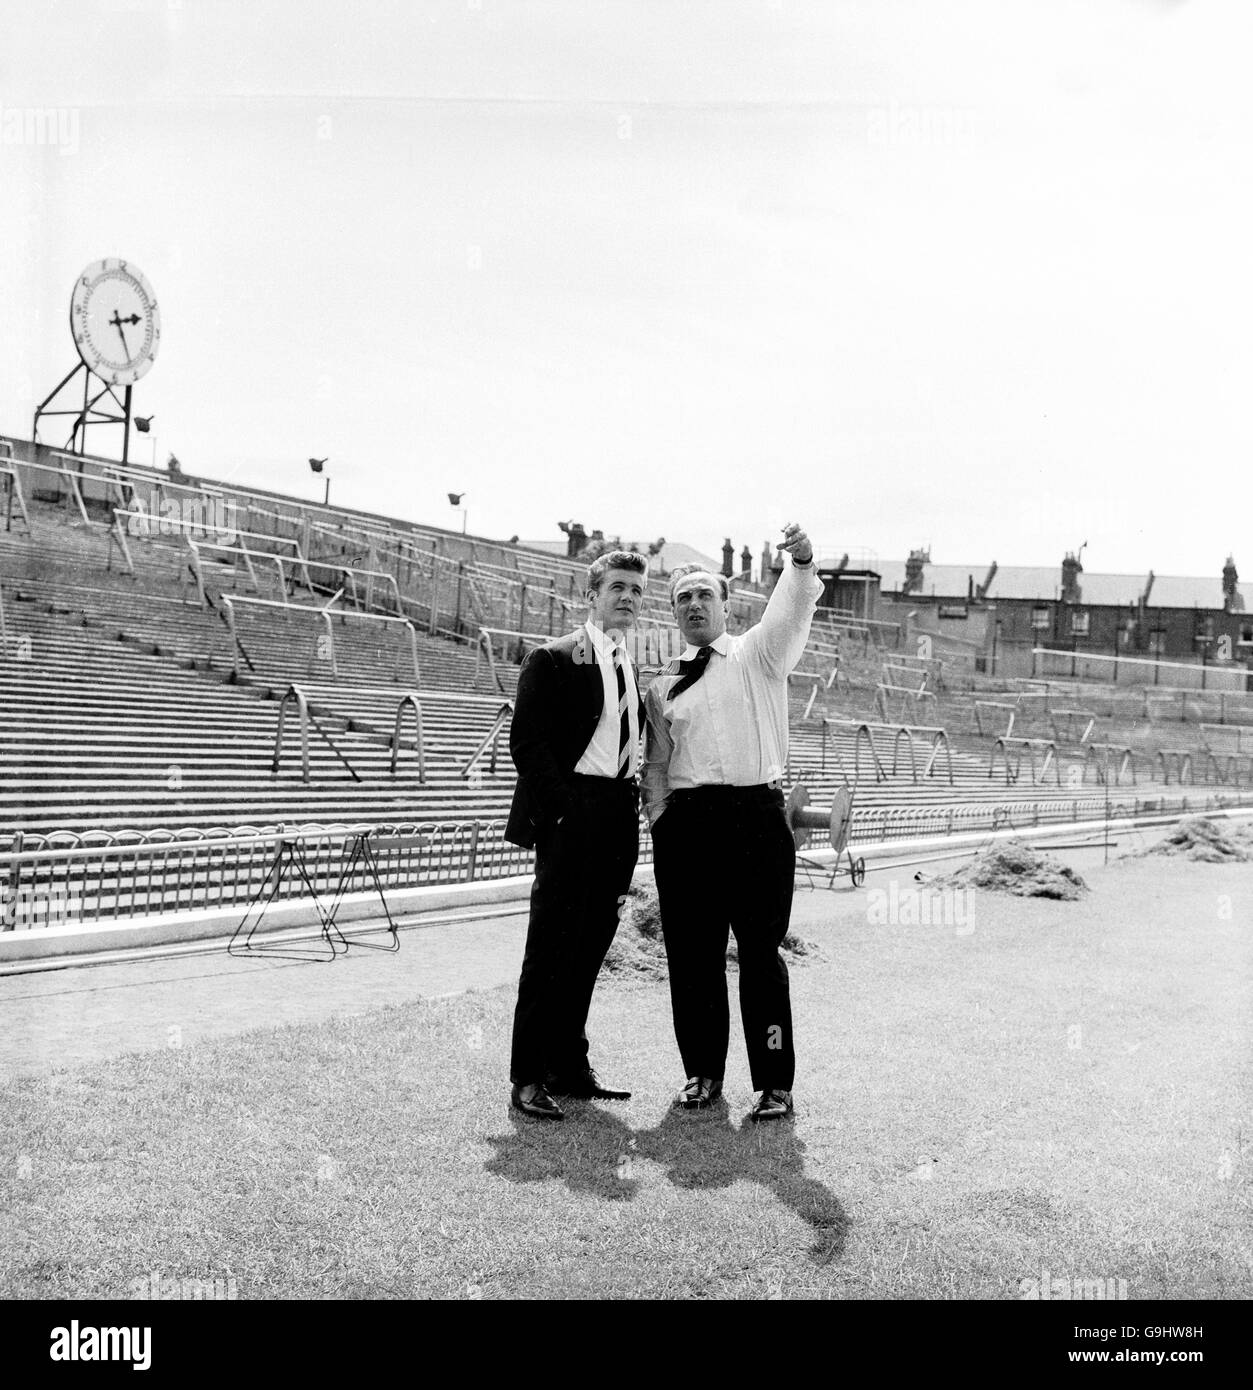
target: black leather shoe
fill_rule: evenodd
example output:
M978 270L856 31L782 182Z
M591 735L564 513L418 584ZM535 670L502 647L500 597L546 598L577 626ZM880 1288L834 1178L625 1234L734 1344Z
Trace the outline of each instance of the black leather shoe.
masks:
M568 1075L550 1075L544 1085L551 1094L581 1099L626 1100L631 1098L631 1091L616 1090L603 1086L593 1069L588 1068L584 1071Z
M520 1085L515 1084L512 1089L511 1103L514 1108L532 1117L553 1120L562 1120L565 1114L554 1101L543 1083Z
M722 1095L722 1082L709 1078L691 1077L673 1101L673 1108L691 1110L707 1108Z
M794 1109L791 1091L776 1089L764 1090L750 1112L750 1117L754 1122L784 1118L793 1114Z

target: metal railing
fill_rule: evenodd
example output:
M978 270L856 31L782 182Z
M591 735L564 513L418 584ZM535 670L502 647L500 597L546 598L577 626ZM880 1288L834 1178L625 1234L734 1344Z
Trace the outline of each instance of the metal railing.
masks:
M1077 725L1083 724L1083 730L1074 741L1080 744L1086 744L1092 733L1097 719L1096 712L1084 709L1062 708L1054 708L1049 715L1055 738L1061 741L1068 736L1073 736Z
M1200 729L1203 742L1207 751L1225 755L1233 752L1238 755L1253 754L1253 726L1200 723ZM1228 744L1226 748L1215 746L1224 742ZM1233 740L1235 747L1231 748Z
M355 840L366 831L391 835L406 848L379 860L381 882L389 889L490 880L532 873L533 853L505 842L503 820L471 820L436 823L371 823L262 827L64 832L48 835L16 833L0 855L0 931L35 931L48 926L91 926L157 914L248 907L265 887L282 844L299 844L314 891L322 894L336 891ZM932 835L1134 817L1145 814L1196 814L1249 804L1247 794L1111 796L1107 788L1102 796L962 804L856 807L850 830L849 843L881 842ZM364 893L373 887L366 865L358 863L344 890ZM306 895L303 882L289 877L279 884L275 897L295 900ZM641 823L640 862L652 860L651 837Z
M277 776L282 755L287 712L291 701L296 704L299 722L301 780L307 785L311 780L308 731L311 723L356 782L363 780L311 711L305 694L297 685L291 684L280 699L271 773ZM399 731L399 714L396 725ZM393 752L393 771L395 757Z
M1097 781L1103 785L1108 785L1112 767L1114 784L1120 785L1124 775L1129 773L1131 782L1136 783L1134 752L1128 745L1094 744L1084 744L1085 754L1083 773L1085 780L1089 767L1094 767Z
M1007 785L1017 783L1020 779L1024 755L1029 761L1032 785L1038 785L1052 767L1054 771L1057 785L1061 787L1061 772L1055 742L1047 739L1015 738L1005 736L996 738L990 757L987 776L994 776L998 753L1003 761ZM1037 753L1042 759L1037 769Z
M497 667L494 646L494 638L511 639L523 647L528 643L543 645L551 640L550 636L482 626L478 630L474 678L477 685L484 655L492 684L499 693L507 694Z
M325 626L325 652L314 650L318 659L326 661L332 674L338 678L339 671L334 632L334 619L372 622L402 628L407 636L414 684L420 684L420 674L416 630L410 620L378 614L286 603L258 598L222 595L221 604L230 637L232 668L235 677L239 676L239 655L242 649L239 637L235 609L241 606L253 607L317 617ZM400 651L398 647L393 677L400 662Z
M209 830L90 832L56 844L47 837L15 836L13 848L0 854L0 889L3 931L24 930L75 923L90 924L153 914L248 906L264 888L277 850L284 841L300 844L315 892L330 893L338 886L353 840L365 830L387 830L414 836L414 845L406 853L380 859L380 876L386 888L403 888L487 880L530 873L533 854L503 841L503 822L475 820L438 823L370 824ZM307 894L301 879L284 879L275 896L297 899ZM346 891L366 891L373 886L362 865L346 885Z
M879 681L875 694L875 705L884 723L890 723L892 712L889 707L889 698L897 699L906 707L906 712L925 713L929 711L934 713L937 707L937 698L934 693L926 690L896 686Z
M258 560L274 564L276 568L279 592L287 595L288 583L285 569L286 557L267 552L253 550L248 547L209 542L197 542L188 535L184 539L191 558L188 568L202 605L208 606L201 555L205 551L223 553L242 558L253 587L260 593L261 585L253 561ZM180 565L180 584L185 581L184 571Z
M1032 648L1032 675L1094 679L1104 684L1160 685L1163 671L1174 687L1181 688L1241 693L1248 692L1249 672L1244 666L1226 666L1107 655L1049 648Z
M369 611L374 602L374 585L376 580L381 582L384 588L389 588L394 602L395 615L401 618L405 617L398 584L394 575L385 571L352 567L337 566L335 572L347 579L349 583L345 586L351 597L351 601L359 611ZM356 582L358 577L366 579L364 602L359 594Z
M153 524L156 523L156 535L163 535L167 529L185 541L193 540L192 532L206 530L202 521L179 517L154 517L150 512L114 507L114 520L120 517L126 519L128 533L133 537L150 540L154 538ZM218 549L243 549L247 547L235 546L235 541L256 540L279 546L291 546L293 553L288 559L301 570L303 583L307 589L312 589L306 560L297 539L263 532L235 529L231 543L216 543ZM208 548L209 542L199 542L204 547ZM254 550L249 554L268 553Z
M414 747L418 760L418 782L425 785L426 777L426 767L422 709L420 701L414 692L405 692L400 697L397 707L391 743L390 773L396 775L398 758L401 745L403 718L406 708L413 709L415 723L415 742Z
M7 533L12 530L14 497L16 498L19 512L29 534L31 530L30 518L21 483L21 478L17 463L12 462L11 447L6 441L0 441L0 446L5 450L4 461L0 462L0 477L5 478L5 529Z
M71 499L75 502L82 520L86 525L92 525L91 520L87 513L83 495L78 481L82 475L79 469L67 465L78 463L77 456L53 449L50 456L62 460L62 464L49 468L69 483L69 494L67 501L67 509ZM37 464L22 464L27 467L50 467Z
M903 741L909 760L912 783L932 777L942 753L949 785L956 785L951 752L946 730L939 727L824 718L822 722L821 769L825 773L828 730L852 730L854 743L854 772L852 785L855 790L860 781L862 748L866 748L877 783L897 775ZM875 733L892 736L892 763L890 771L885 767L875 740ZM833 753L847 779L847 771L838 744L833 744ZM918 769L918 755L920 750L926 756L920 777Z
M512 718L513 706L511 702L506 701L499 709L491 727L473 751L461 771L462 777L473 778L479 762L490 751L489 772L494 775L496 770L499 739Z
M1019 711L1018 705L1013 703L989 700L974 700L973 706L977 731L980 737L990 736L994 731L985 729L983 719L984 712L994 710L1008 713L1008 719L1002 736L1012 736L1016 717Z

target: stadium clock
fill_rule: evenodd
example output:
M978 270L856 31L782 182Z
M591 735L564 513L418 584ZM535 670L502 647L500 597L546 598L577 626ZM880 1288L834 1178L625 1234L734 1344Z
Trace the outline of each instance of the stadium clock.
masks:
M71 331L84 366L110 385L131 385L143 377L152 366L160 341L160 320L157 302L150 285L140 271L124 259L106 258L87 266L75 284L70 307Z

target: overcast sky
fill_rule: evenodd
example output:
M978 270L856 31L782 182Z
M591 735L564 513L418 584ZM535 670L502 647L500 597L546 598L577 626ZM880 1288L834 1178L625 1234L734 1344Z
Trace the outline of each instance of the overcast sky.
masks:
M935 563L1054 564L1086 540L1085 565L1099 571L1217 574L1228 551L1253 576L1250 389L1253 384L1253 31L1247 3L1157 0L432 0L385 3L28 0L0 18L0 432L28 435L33 406L76 361L66 319L72 284L89 261L120 254L143 269L161 302L161 356L136 391L136 412L155 415L156 462L173 449L187 470L321 498L305 459L329 454L333 501L440 524L460 525L444 494L465 490L472 532L556 538L562 518L644 542L663 534L717 554L724 535L753 549L798 518L826 550L896 559L929 542ZM57 108L58 144L31 145L13 112Z

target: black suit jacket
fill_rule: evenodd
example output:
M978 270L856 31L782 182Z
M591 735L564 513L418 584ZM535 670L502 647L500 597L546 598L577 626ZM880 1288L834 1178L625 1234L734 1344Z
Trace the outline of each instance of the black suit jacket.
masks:
M604 690L599 663L584 626L572 633L530 651L522 666L516 695L510 735L510 750L519 776L505 832L506 839L525 848L535 846L537 832L574 809L573 771L594 736L604 705ZM640 701L640 724L643 728L643 705Z

